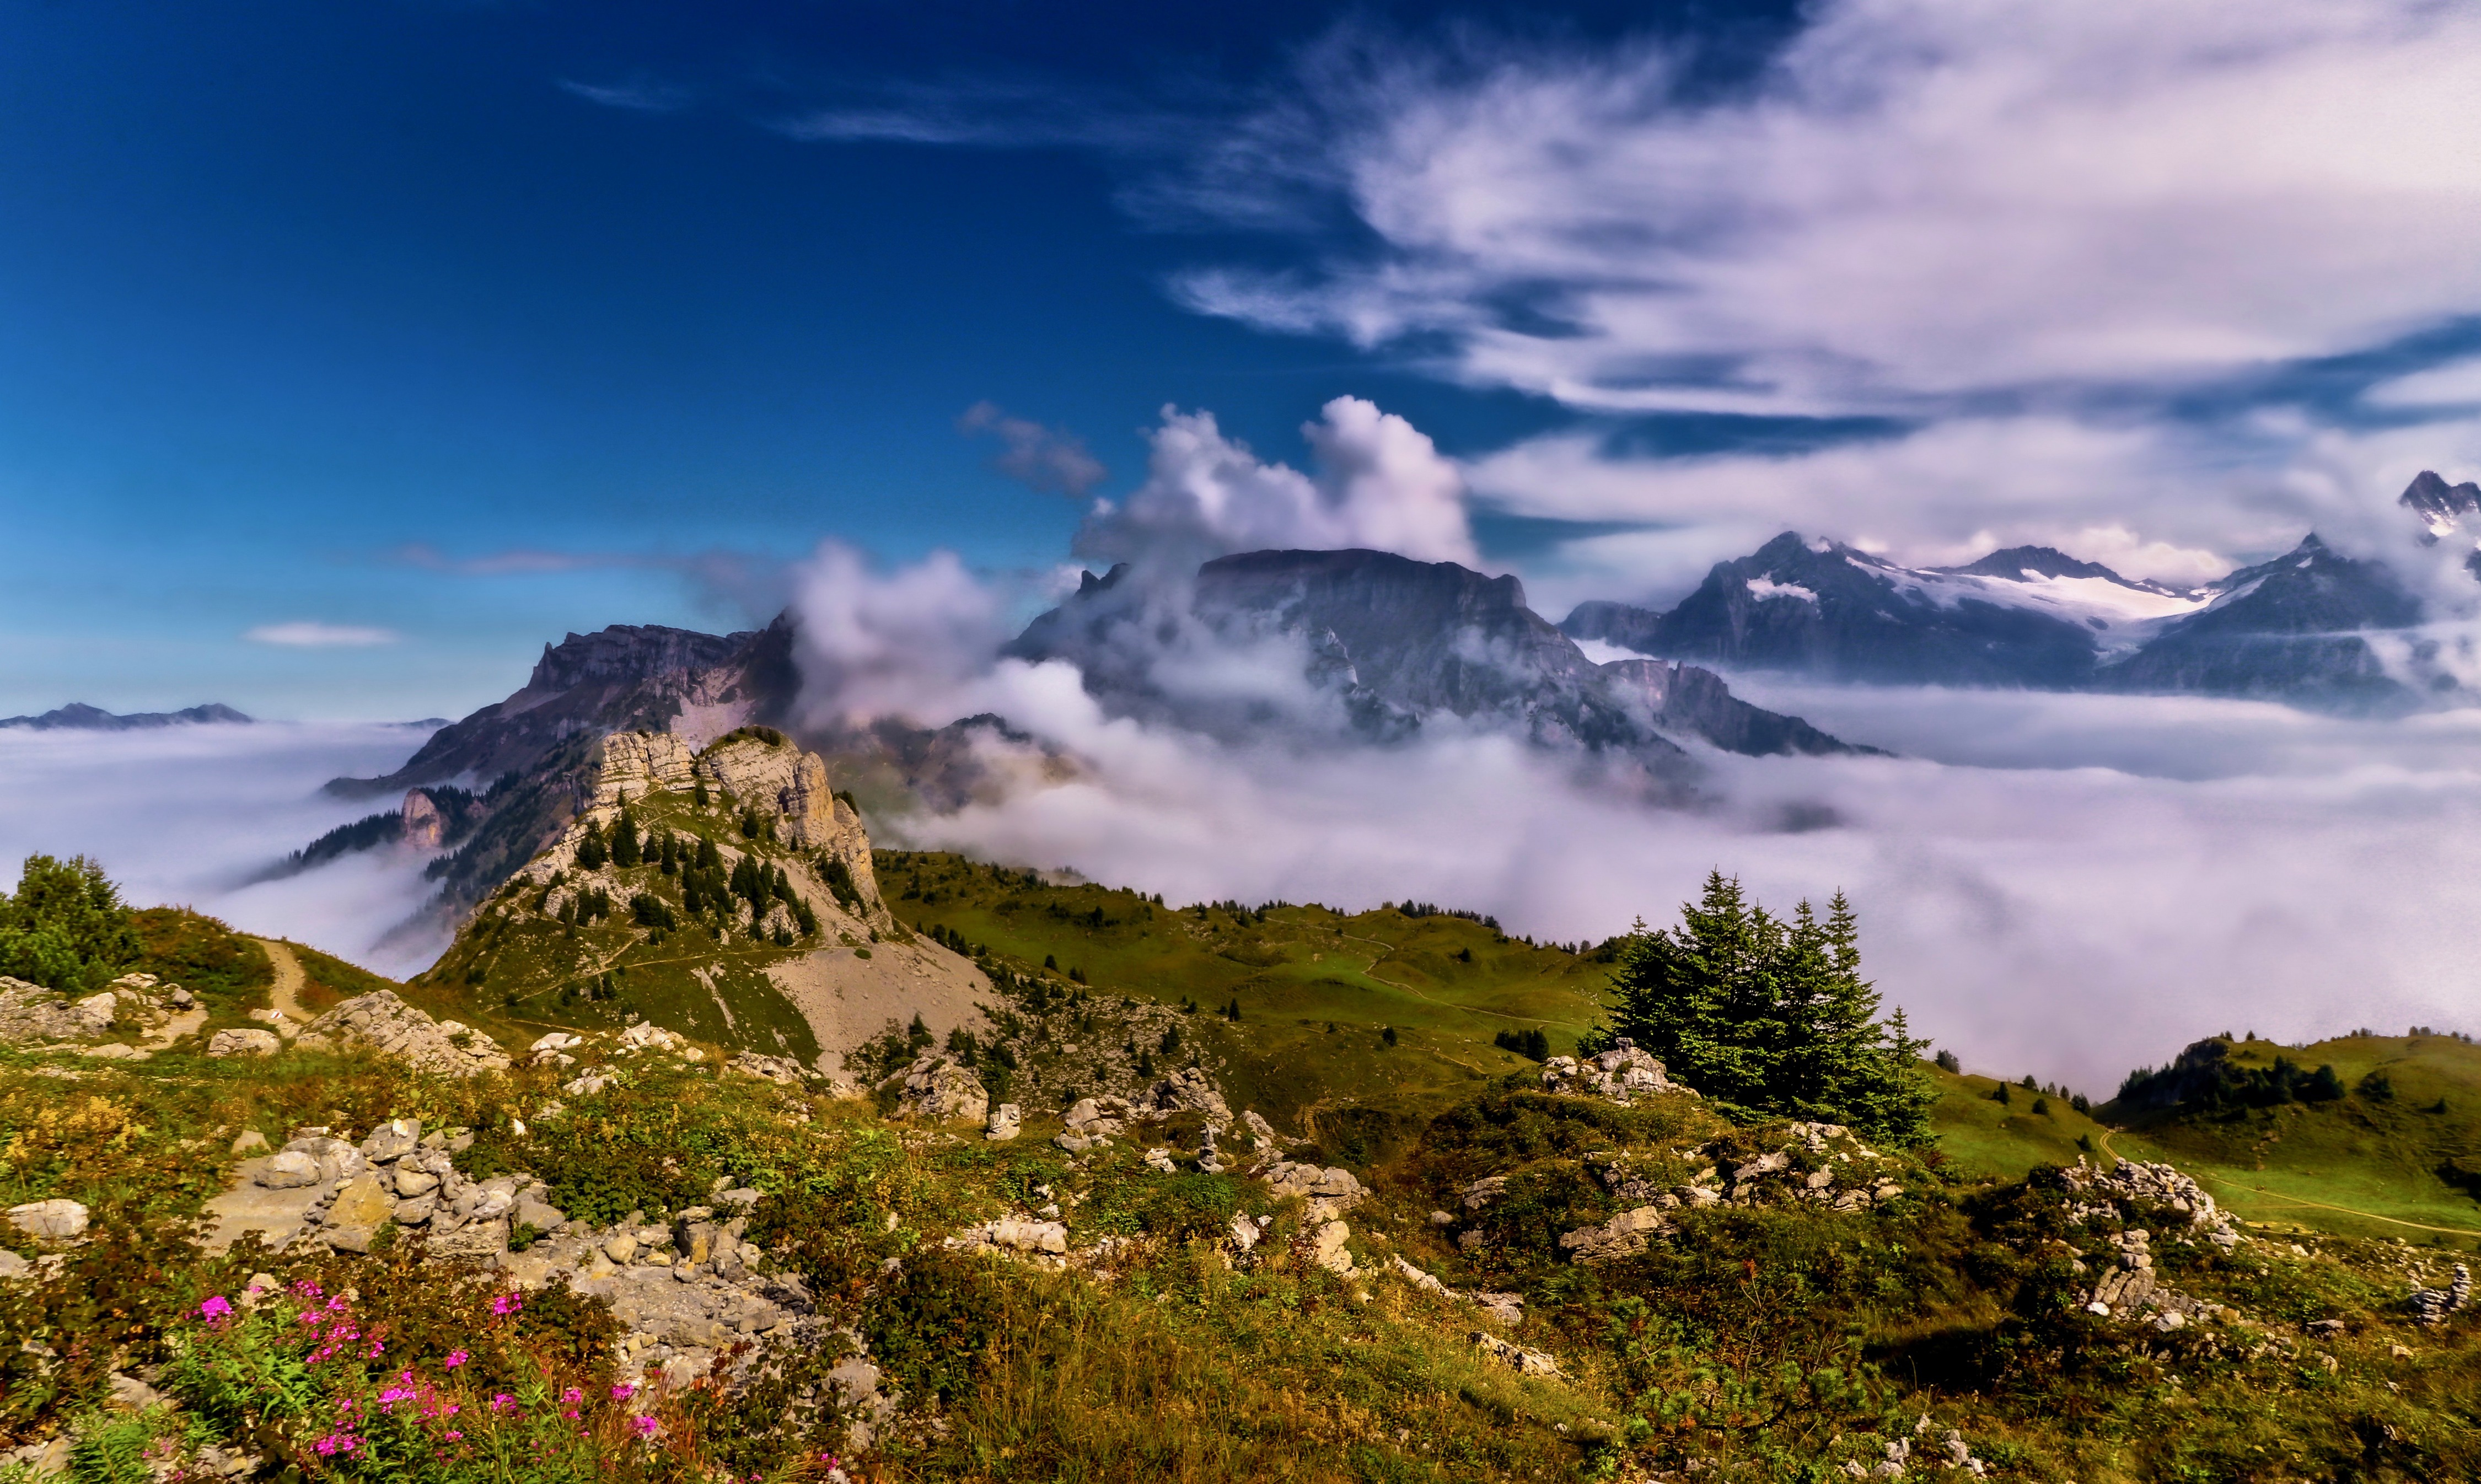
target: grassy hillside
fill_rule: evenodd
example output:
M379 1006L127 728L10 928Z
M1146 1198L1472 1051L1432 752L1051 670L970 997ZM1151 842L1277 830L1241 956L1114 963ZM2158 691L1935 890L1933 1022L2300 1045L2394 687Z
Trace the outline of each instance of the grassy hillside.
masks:
M2051 1096L1991 1078L1948 1072L1928 1061L1921 1066L1941 1093L1931 1116L1940 1151L1961 1171L1977 1178L2023 1180L2037 1164L2073 1165L2080 1156L2096 1161L2103 1159L2102 1141L2110 1131L2089 1115L2076 1111L2065 1096ZM1998 1101L2000 1086L2006 1086L2006 1102Z
M752 819L719 792L701 804L690 793L659 791L630 802L631 825L651 843L667 838L676 844L674 859L647 858L561 872L545 884L516 876L490 893L441 959L414 981L471 1009L460 1017L530 1039L547 1029L611 1028L636 1016L704 1041L813 1061L820 1050L808 1021L769 977L766 968L837 942L861 948L869 936L817 921L796 924L777 902L762 915L730 888L730 872L744 857L798 878L801 898L824 904L833 893L819 881L824 864L778 842L769 820ZM694 861L701 843L712 852L705 868ZM772 933L755 919L771 914L779 927Z
M1378 1111L1373 1128L1445 1105L1527 1063L1493 1041L1502 1030L1541 1030L1559 1054L1601 1020L1607 957L1528 944L1472 918L1398 907L1348 915L1315 904L1165 906L1133 891L1049 881L1034 872L982 865L953 854L880 850L874 863L887 905L909 929L963 944L999 969L1066 989L1081 985L1093 996L1178 1008L1188 1048L1213 1062L1238 1108L1245 1105L1281 1119L1354 1106Z
M2146 1158L2167 1158L2204 1180L2218 1199L2252 1221L2469 1246L2481 1234L2481 1047L2448 1034L2358 1035L2291 1048L2254 1038L2226 1042L2222 1058L2236 1079L2270 1075L2279 1059L2305 1070L2330 1066L2344 1095L2328 1099L2277 1101L2261 1106L2128 1107L2125 1098L2100 1110L2128 1131L2112 1137L2117 1152Z

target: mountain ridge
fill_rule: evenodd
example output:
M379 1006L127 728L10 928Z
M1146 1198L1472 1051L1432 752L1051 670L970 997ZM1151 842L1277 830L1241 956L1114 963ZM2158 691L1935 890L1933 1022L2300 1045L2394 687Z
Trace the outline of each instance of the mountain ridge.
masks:
M1599 600L1578 604L1559 626L1573 638L1607 642L1652 656L1847 682L2209 695L2272 699L2312 709L2351 712L2406 709L2456 682L2424 666L2420 645L2385 643L2382 636L2418 626L2424 608L2390 567L2336 552L2312 532L2287 553L2189 591L2130 578L2047 547L2010 547L1959 566L1912 569L1844 544L1785 532L1747 557L1714 564L1699 586L1667 612ZM2455 491L2428 474L2442 495L2416 480L2401 503L2418 510L2454 508Z
M114 714L85 703L72 702L43 714L0 718L0 727L44 731L56 730L126 731L198 724L254 724L256 719L223 703L207 703L169 713Z

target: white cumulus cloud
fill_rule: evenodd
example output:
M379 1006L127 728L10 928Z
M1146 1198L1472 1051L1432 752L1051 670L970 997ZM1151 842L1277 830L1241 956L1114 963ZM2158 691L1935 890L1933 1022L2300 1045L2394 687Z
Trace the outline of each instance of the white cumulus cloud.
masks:
M1270 549L1375 549L1430 561L1479 562L1465 508L1463 476L1423 431L1359 398L1339 397L1301 430L1315 456L1313 474L1259 458L1246 445L1222 433L1212 412L1165 408L1152 442L1146 482L1123 502L1098 502L1077 538L1078 555L1118 561L1152 556L1177 566L1230 553Z

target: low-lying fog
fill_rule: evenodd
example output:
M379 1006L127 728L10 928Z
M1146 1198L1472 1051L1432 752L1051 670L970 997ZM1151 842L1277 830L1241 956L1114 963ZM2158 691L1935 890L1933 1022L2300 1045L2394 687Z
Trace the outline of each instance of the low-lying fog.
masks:
M430 731L401 724L261 723L178 727L121 733L0 730L0 887L14 889L16 863L32 852L100 859L133 904L187 903L253 933L290 936L400 977L425 967L446 944L435 934L409 940L389 937L427 898L421 860L403 850L371 851L300 875L252 884L251 878L331 827L392 804L394 800L339 800L319 791L331 776L379 774L404 763Z
M1388 751L1244 748L1099 717L1061 667L1002 666L1012 717L1084 758L1085 780L948 816L873 821L882 842L953 847L1192 899L1285 898L1356 908L1407 898L1476 908L1540 939L1600 938L1642 917L1660 925L1711 867L1737 873L1771 905L1847 889L1861 911L1867 969L1917 1027L1983 1070L2064 1080L2101 1098L2126 1070L2224 1028L2301 1040L2359 1026L2475 1025L2473 883L2481 867L2481 712L2367 723L2228 701L1797 687L1739 677L1741 693L1902 758L1749 760L1707 754L1713 801L1688 811L1641 807L1574 778L1564 763L1494 737L1445 738ZM406 727L259 725L117 735L0 733L0 852L94 853L141 902L187 901L254 931L289 934L400 976L423 966L440 943L390 938L424 898L418 859L378 851L290 879L248 885L250 874L329 827L376 807L319 794L326 777L393 768L422 741Z

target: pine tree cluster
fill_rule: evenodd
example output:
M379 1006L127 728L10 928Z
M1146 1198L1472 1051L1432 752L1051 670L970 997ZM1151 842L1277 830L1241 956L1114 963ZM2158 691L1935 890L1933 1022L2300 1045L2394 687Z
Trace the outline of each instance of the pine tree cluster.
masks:
M1768 1113L1844 1124L1885 1146L1926 1143L1935 1090L1915 1064L1929 1043L1910 1036L1901 1009L1881 1022L1877 990L1861 976L1857 918L1840 891L1822 922L1804 900L1789 919L1778 918L1745 896L1737 880L1711 872L1700 903L1683 905L1680 927L1647 932L1641 920L1620 947L1612 984L1617 996L1612 1030L1660 1058L1670 1073L1711 1099Z

